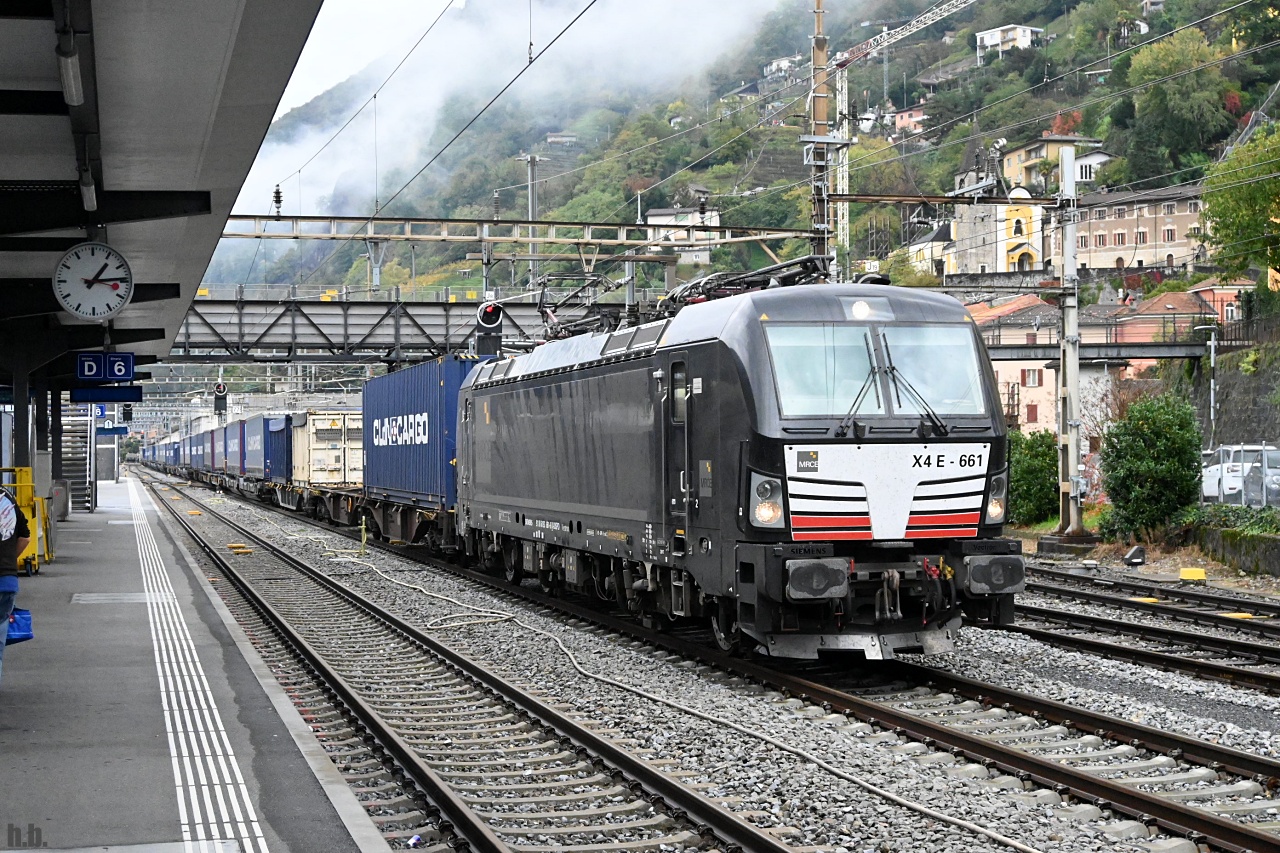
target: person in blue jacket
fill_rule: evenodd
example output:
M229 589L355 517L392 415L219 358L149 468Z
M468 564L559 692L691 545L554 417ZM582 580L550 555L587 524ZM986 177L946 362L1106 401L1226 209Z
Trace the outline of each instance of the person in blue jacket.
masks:
M9 620L18 590L18 557L28 546L30 533L26 517L11 496L0 488L0 675L2 675L3 655L9 628Z

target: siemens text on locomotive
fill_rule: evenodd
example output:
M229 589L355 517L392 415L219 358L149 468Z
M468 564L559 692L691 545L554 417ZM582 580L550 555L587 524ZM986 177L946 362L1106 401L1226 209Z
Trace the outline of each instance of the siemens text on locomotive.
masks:
M204 476L343 523L363 522L379 534L479 562L516 582L530 576L549 589L570 588L615 603L652 623L705 619L719 645L798 659L846 649L877 660L905 652L950 651L962 620L1005 625L1013 619L1013 596L1024 588L1020 542L1001 538L1007 503L1007 435L990 363L968 312L951 297L883 285L820 285L767 288L686 306L670 319L545 343L526 353L489 361L453 355L367 381L364 398L364 481L362 491L298 482L261 489L243 475ZM214 459L231 444L209 441Z

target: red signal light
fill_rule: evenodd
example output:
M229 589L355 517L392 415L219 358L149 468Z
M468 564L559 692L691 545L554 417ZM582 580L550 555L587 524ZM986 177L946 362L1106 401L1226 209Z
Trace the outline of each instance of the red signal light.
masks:
M477 321L480 327L491 330L497 329L501 326L504 315L504 311L501 305L495 302L486 302L481 305L477 313Z

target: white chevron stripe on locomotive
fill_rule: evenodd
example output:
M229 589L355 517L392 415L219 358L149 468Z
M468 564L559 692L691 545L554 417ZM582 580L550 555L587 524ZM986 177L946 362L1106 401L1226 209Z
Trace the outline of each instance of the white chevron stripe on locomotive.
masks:
M991 444L977 442L936 444L786 445L785 462L791 529L807 530L802 539L818 538L805 516L828 513L869 514L872 538L878 540L915 538L928 528L935 535L976 536ZM855 498L865 493L865 501L832 499L838 497ZM927 514L946 514L944 519L930 519Z

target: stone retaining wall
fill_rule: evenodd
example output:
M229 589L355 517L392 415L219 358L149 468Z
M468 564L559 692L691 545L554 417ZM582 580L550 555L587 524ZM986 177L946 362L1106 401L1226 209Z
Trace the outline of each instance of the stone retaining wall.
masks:
M1200 528L1192 532L1193 539L1209 556L1234 568L1253 574L1269 574L1280 578L1280 536L1261 534L1252 534L1233 529Z

